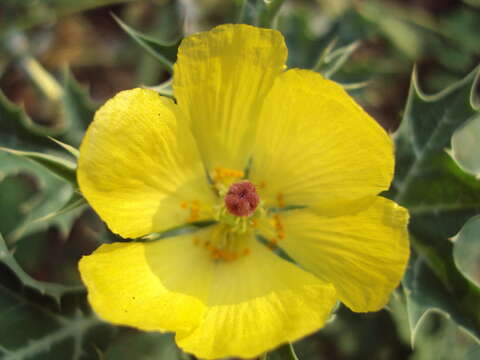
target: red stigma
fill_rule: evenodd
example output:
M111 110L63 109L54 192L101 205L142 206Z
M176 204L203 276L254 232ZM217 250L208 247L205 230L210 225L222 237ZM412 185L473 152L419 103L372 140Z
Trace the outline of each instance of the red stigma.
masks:
M231 185L224 199L226 207L231 214L237 216L250 216L254 212L257 207L260 200L255 187L250 181L241 181Z

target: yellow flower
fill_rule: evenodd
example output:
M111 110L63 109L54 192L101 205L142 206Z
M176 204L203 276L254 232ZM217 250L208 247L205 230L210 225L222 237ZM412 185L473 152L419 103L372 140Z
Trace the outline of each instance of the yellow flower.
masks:
M104 320L145 330L176 331L176 343L186 351L207 359L235 356L250 358L286 342L291 342L322 328L338 299L355 312L381 310L402 277L409 253L406 227L408 216L406 210L377 194L389 188L393 172L393 150L391 140L381 127L356 104L339 85L309 70L284 70L287 51L280 32L243 25L223 25L206 32L187 37L181 44L174 70L174 92L177 104L146 88L120 92L97 112L80 149L78 179L82 193L112 231L126 238L136 238L158 233L190 223L209 221L213 223L196 231L155 241L106 244L80 261L80 271L89 293L89 302ZM286 255L301 266L284 259Z

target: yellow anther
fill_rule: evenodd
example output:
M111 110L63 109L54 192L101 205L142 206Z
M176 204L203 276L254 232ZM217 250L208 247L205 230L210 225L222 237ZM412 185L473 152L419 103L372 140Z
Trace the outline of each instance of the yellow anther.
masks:
M277 232L283 231L283 225L281 221L280 215L276 214L274 216L273 214L274 225L275 223L275 228Z
M215 183L232 181L233 180L240 179L244 177L244 172L239 170L230 169L221 167L215 167L214 172L213 179Z
M199 201L198 200L194 200L190 202L185 201L181 202L180 206L182 209L189 210L189 215L187 219L187 222L192 222L200 220L200 210L201 210Z

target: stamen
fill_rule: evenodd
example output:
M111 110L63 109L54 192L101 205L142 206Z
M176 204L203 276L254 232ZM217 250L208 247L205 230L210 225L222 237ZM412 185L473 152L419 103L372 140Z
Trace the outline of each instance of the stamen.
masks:
M280 193L280 191L277 195L277 201L279 208L281 208L285 207L285 202L283 193Z
M196 200L194 200L190 202L184 201L180 204L181 209L189 210L189 215L187 219L187 222L194 222L200 220L200 203Z
M215 183L224 182L224 180L229 179L233 180L236 179L240 179L244 177L244 172L242 171L231 169L220 167L216 167L214 170L214 174L213 179Z
M218 261L234 261L250 254L250 249L246 247L242 247L235 239L230 238L230 233L224 228L217 228L217 230L209 234L209 240L203 240L195 235L192 240L194 245L204 249L213 260Z
M285 234L283 224L281 220L280 215L276 214L273 217L274 222L275 226L275 230L276 230L279 241L285 237Z
M257 193L254 185L249 181L241 181L231 185L224 199L227 210L233 215L241 217L245 217L249 216L254 213L260 201L260 199Z

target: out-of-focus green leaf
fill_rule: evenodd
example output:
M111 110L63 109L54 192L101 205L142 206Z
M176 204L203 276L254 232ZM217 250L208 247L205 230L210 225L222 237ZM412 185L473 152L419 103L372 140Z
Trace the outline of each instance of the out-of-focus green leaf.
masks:
M112 15L116 21L125 32L145 50L163 65L170 71L173 72L173 65L176 61L177 52L181 39L177 39L171 42L165 42L142 33L133 29L116 16Z
M55 22L59 17L74 13L91 9L123 2L134 1L132 0L84 0L80 1L74 0L51 0L47 1L25 0L20 1L14 0L2 0L2 12L4 12L2 26L0 29L0 38L13 29L15 30L22 29L27 29L38 24Z
M175 344L173 335L169 334L164 334L152 332L134 332L131 330L119 334L112 342L104 354L104 360L129 360L133 359L152 360L179 360L183 359L182 353Z
M454 133L451 139L451 145L452 147L451 154L453 158L462 169L467 172L475 175L479 178L480 174L480 114L478 114L454 132Z
M299 360L293 348L292 344L289 343L281 346L278 348L264 355L263 360Z
M63 89L62 98L63 112L66 123L67 130L62 137L62 141L71 145L79 146L85 131L93 119L96 107L96 106L91 100L87 92L75 79L68 69L65 69L63 76Z
M454 238L454 247L453 252L455 264L465 277L480 287L480 214L467 221L467 222L460 231Z
M93 114L93 107L84 92L67 71L61 101L65 101L64 108L65 120L60 127L52 129L35 124L22 108L11 102L0 92L0 146L16 151L16 155L24 155L42 164L64 179L63 181L51 175L49 171L43 169L20 158L5 154L0 154L0 178L10 174L22 173L32 176L38 187L37 194L19 207L24 215L19 218L15 227L10 233L4 234L8 242L17 241L22 236L45 229L50 226L57 226L63 236L67 234L74 220L83 210L83 206L71 207L69 202L74 195L74 190L76 186L75 165L58 156L60 147L45 136L47 135L56 136L61 145L75 156L76 151L70 144L78 145ZM35 154L31 152L38 152L42 154Z
M392 11L382 2L366 2L362 8L361 14L367 19L373 22L385 36L387 38L391 41L393 45L410 58L417 59L424 47L422 42L423 38L419 36L418 31L409 23L395 16L399 12Z
M466 220L480 211L480 183L472 176L464 173L445 151L455 130L478 113L474 100L474 90L479 78L479 68L475 68L468 76L436 95L427 96L420 90L415 71L413 77L402 124L396 136L397 151L396 176L390 195L400 204L408 208L411 216L410 227L412 245L421 258L419 264L411 267L404 283L406 289L410 323L413 340L421 319L434 309L440 309L474 336L480 337L480 314L477 307L480 302L480 290L460 273L454 264L451 243L448 239L457 233Z
M6 97L0 89L0 146L12 149L24 151L58 152L58 147L46 137L48 136L53 137L60 141L74 146L78 146L89 123L92 121L95 107L89 99L85 91L80 86L67 70L64 75L64 85L58 106L62 107L63 120L53 127L47 127L39 125L33 122L22 107L15 104L6 98Z
M278 13L285 0L261 0L261 6L258 11L258 15L257 25L261 27L271 28L275 28L275 20Z
M359 42L354 42L350 44L333 50L334 46L327 46L324 51L321 55L315 66L314 70L319 72L323 74L326 78L331 78L345 63L359 46Z
M23 157L43 166L47 169L53 174L66 181L71 184L74 188L78 188L76 177L76 164L73 162L63 158L56 156L37 152L23 151L16 150L0 147L0 151L4 151L12 154L18 156Z
M36 219L31 222L34 223L38 223L45 222L51 220L56 217L66 214L73 211L77 214L82 211L87 207L87 203L85 199L79 192L75 191L72 195L70 199L60 208L42 217Z
M47 136L57 136L62 133L62 128L49 128L35 124L25 112L24 109L9 101L5 96L0 89L0 146L20 150L31 150L35 151L48 149L52 149L56 146L45 137Z
M0 261L8 267L18 278L22 284L38 291L43 295L48 295L55 299L58 304L62 296L67 293L76 292L84 291L84 286L70 286L59 284L40 281L33 278L22 269L15 259L12 253L8 248L1 234L0 235Z

